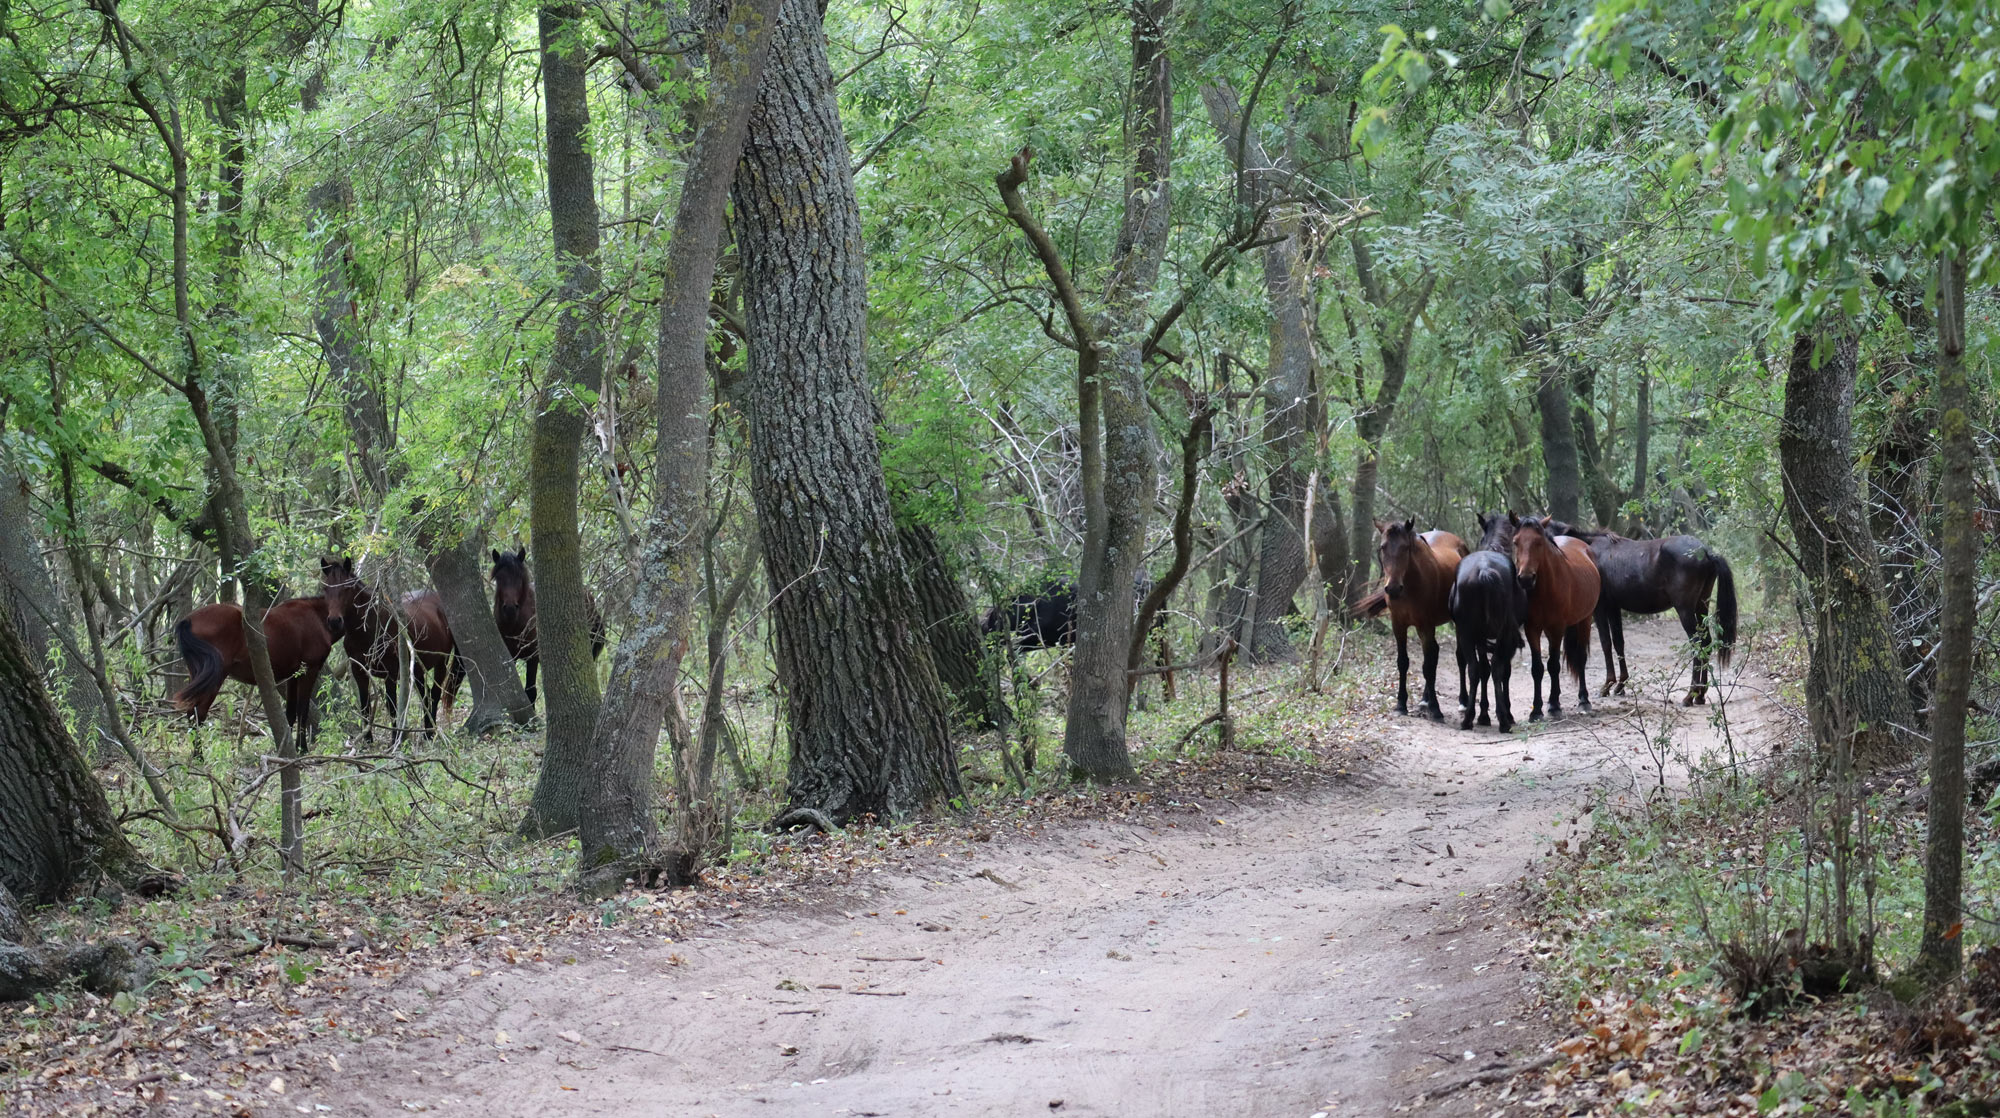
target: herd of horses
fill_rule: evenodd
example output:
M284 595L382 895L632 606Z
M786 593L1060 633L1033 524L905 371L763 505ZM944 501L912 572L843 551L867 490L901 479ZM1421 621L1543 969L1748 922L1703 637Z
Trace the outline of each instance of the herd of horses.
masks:
M1501 733L1514 726L1509 688L1513 658L1524 643L1529 651L1534 690L1530 721L1543 718L1544 643L1547 647L1548 717L1561 717L1561 665L1576 677L1578 707L1588 712L1591 701L1585 675L1593 620L1604 651L1606 674L1602 694L1623 693L1628 679L1622 618L1625 612L1652 614L1674 609L1692 645L1692 676L1684 705L1704 704L1712 681L1710 646L1727 668L1737 631L1737 601L1732 570L1724 557L1695 537L1682 535L1649 540L1630 539L1606 530L1589 530L1547 517L1524 517L1479 513L1480 547L1468 552L1461 537L1444 530L1416 532L1414 519L1377 525L1383 586L1354 607L1363 616L1389 615L1398 648L1398 714L1409 714L1409 630L1415 627L1422 642L1424 683L1421 714L1437 721L1444 717L1436 696L1437 630L1448 622L1456 629L1462 729L1491 724L1495 707ZM1709 632L1711 593L1720 634Z
M1449 530L1416 531L1414 519L1377 525L1382 586L1353 607L1360 616L1388 615L1398 647L1397 713L1409 714L1409 630L1417 629L1423 654L1422 715L1443 720L1436 690L1437 630L1449 622L1456 630L1461 728L1494 723L1504 733L1514 726L1510 689L1513 658L1526 644L1534 687L1530 721L1544 717L1543 682L1546 647L1548 717L1560 718L1562 665L1576 677L1578 707L1591 709L1585 676L1593 621L1606 659L1603 694L1623 693L1628 680L1622 614L1675 611L1694 648L1686 705L1704 704L1711 684L1710 649L1727 668L1737 631L1737 599L1731 567L1719 553L1691 535L1641 541L1544 517L1478 513L1480 544L1473 550ZM313 696L334 643L343 645L363 715L364 737L373 741L372 681L379 682L394 714L407 647L412 675L423 701L423 732L435 731L441 704L446 720L466 672L440 595L428 588L403 594L399 609L373 594L350 558L320 561L321 594L286 600L268 610L262 627L274 676L284 689L286 720L309 734ZM189 678L173 698L201 724L226 680L254 683L240 606L221 602L198 608L178 623L174 635ZM1074 643L1077 623L1074 586L1054 580L991 608L981 622L985 634L1009 633L1016 648L1051 648ZM523 547L513 552L492 551L493 617L511 660L526 663L526 699L536 701L536 595ZM604 623L594 601L586 595L594 659L604 647ZM1152 588L1143 574L1134 580L1135 606ZM1711 594L1720 634L1709 632Z
M426 589L403 594L400 610L375 595L362 580L351 558L320 560L320 595L288 599L267 610L262 627L273 674L284 691L286 721L303 734L310 731L311 704L327 659L336 641L344 648L363 714L364 737L372 742L374 707L370 680L379 681L392 715L397 711L404 641L412 657L413 678L422 693L424 733L435 731L441 702L446 719L466 670L438 592ZM189 680L173 697L174 705L203 723L226 680L254 683L241 608L231 602L200 606L176 624L175 637ZM526 663L526 697L533 704L538 666L536 597L524 546L515 552L492 551L493 617L511 660ZM594 602L588 599L593 658L604 646L604 626Z

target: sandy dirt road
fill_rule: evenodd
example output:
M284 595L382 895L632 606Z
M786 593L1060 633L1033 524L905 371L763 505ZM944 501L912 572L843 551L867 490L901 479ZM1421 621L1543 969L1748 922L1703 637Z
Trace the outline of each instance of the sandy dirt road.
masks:
M1381 723L1387 758L1363 777L1139 827L1088 823L1030 840L986 843L973 858L913 860L878 872L832 906L764 912L674 944L636 942L570 963L525 964L466 979L408 981L386 996L431 1036L368 1042L338 1055L341 1069L288 1101L332 1114L627 1115L950 1115L1287 1116L1383 1114L1480 1069L1529 1059L1552 1039L1547 1022L1525 1020L1520 932L1507 923L1521 874L1558 839L1572 839L1596 793L1643 791L1657 770L1647 744L1670 717L1683 744L1719 744L1707 707L1686 711L1660 701L1678 667L1672 623L1628 623L1635 681L1650 678L1649 694L1600 701L1598 711L1510 738L1393 716ZM1747 676L1728 687L1730 728L1745 749L1774 714L1760 681ZM1412 1108L1445 1115L1471 1106L1465 1094ZM1525 663L1516 673L1517 714L1527 708Z

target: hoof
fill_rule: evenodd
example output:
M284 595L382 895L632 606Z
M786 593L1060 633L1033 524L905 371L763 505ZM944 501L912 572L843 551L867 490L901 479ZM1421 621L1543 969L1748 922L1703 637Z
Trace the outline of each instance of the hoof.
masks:
M1527 720L1530 722L1539 722L1543 720L1543 713L1538 710L1531 712Z
M1600 692L1600 698L1608 696L1613 692L1613 684L1608 681L1602 685Z
M1498 728L1500 733L1505 734L1511 733L1514 728L1515 723L1510 719L1502 721Z
M1580 698L1578 705L1579 710L1584 713L1590 713L1593 709L1591 704L1587 698Z
M1440 723L1444 721L1444 717L1439 709L1433 706L1424 708L1421 713L1424 718L1431 721Z
M1403 702L1397 703L1396 713L1400 716L1407 716L1409 712L1407 704Z
M1461 719L1459 727L1462 731L1472 729L1474 725L1474 720L1469 716Z
M1477 724L1481 726L1487 726L1493 724L1490 715L1482 712L1477 719Z
M1690 707L1696 704L1695 696L1691 692L1684 697L1682 704L1685 707Z
M1615 687L1615 694L1622 696L1626 694L1626 687L1625 683L1622 679Z

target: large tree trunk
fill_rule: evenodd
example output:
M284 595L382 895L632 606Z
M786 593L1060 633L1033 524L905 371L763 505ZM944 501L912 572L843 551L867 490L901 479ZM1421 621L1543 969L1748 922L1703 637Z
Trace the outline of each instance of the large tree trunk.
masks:
M10 610L0 605L0 821L0 887L32 904L52 903L99 875L129 883L147 870L120 829L103 792L53 706L40 676L39 665L21 640Z
M598 212L588 140L590 125L586 71L591 51L580 7L548 4L537 13L542 55L550 216L560 285L558 314L548 383L540 394L533 429L530 468L530 522L535 571L537 645L545 698L545 743L540 774L522 833L548 837L576 829L585 794L599 695L593 659L590 614L584 587L578 514L581 448L589 427L590 405L602 385L603 351L598 305Z
M676 696L678 671L688 642L704 541L708 422L706 361L710 296L729 195L782 0L745 0L707 13L711 96L697 134L668 244L658 333L658 369L654 406L658 433L654 484L655 502L643 538L639 583L628 628L614 656L611 677L590 742L591 774L580 824L580 865L587 887L616 888L628 872L648 866L657 840L652 791L660 727ZM710 763L683 767L682 809L708 815ZM687 883L713 851L685 848L672 872L677 884ZM705 848L718 836L683 834Z
M1963 907L1961 876L1964 847L1963 821L1966 800L1965 735L1971 674L1978 570L1973 469L1976 447L1971 422L1972 395L1965 363L1965 269L1963 259L1951 254L1941 259L1937 283L1938 365L1937 388L1942 465L1941 616L1929 759L1930 797L1927 812L1924 921L1919 953L1921 967L1937 980L1956 973L1961 963Z
M892 522L877 438L878 409L869 388L864 353L866 286L859 210L818 8L805 0L790 0L780 21L734 187L736 238L742 260L749 345L748 385L752 480L776 632L778 676L786 691L791 748L788 795L793 808L812 808L842 821L862 815L901 816L961 792L940 685L918 627L913 591Z
M1864 768L1906 758L1914 713L1892 645L1878 558L1858 491L1852 444L1852 419L1859 344L1850 325L1827 323L1825 353L1813 333L1804 331L1795 338L1788 368L1779 443L1785 510L1809 596L1814 627L1807 685L1809 720L1816 739L1828 746L1854 734L1852 757Z
M1121 781L1133 776L1125 729L1130 696L1127 662L1134 618L1131 586L1143 556L1157 473L1157 449L1146 392L1144 357L1147 303L1156 281L1170 229L1169 177L1172 154L1172 74L1166 35L1173 20L1173 0L1142 0L1131 7L1131 94L1126 132L1132 149L1110 287L1092 334L1103 355L1096 391L1079 392L1084 451L1085 533L1077 583L1077 634L1065 731L1065 753L1075 771L1097 781ZM1093 397L1099 414L1089 414Z
M26 479L0 468L0 542L0 601L15 619L33 663L48 666L60 658L59 682L76 722L77 736L104 749L98 730L105 711L103 697L74 637L66 638L65 629L73 634L72 616L50 576L38 548L41 536L33 527L41 522L30 504Z

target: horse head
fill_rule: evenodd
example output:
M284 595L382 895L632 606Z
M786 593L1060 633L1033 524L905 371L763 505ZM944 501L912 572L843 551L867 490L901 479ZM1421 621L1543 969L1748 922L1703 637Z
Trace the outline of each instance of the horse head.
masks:
M1504 555L1512 555L1516 526L1519 522L1512 512L1502 513L1476 513L1482 535L1477 550L1498 552Z
M1384 594L1392 601L1400 599L1404 592L1404 585L1420 549L1425 549L1423 542L1414 530L1414 517L1403 521L1375 525L1382 538L1377 552L1385 580Z
M1522 586L1532 592L1541 572L1551 564L1562 561L1550 531L1548 518L1518 518L1509 513L1513 528L1513 555L1517 579Z
M527 548L523 546L514 552L503 553L497 550L491 552L493 561L494 603L496 621L503 630L517 630L524 622L524 613L532 604L532 587L525 561Z
M334 638L341 638L349 624L359 625L361 609L367 604L368 593L357 572L352 556L337 560L321 557L320 564L322 593L325 600L325 624Z

